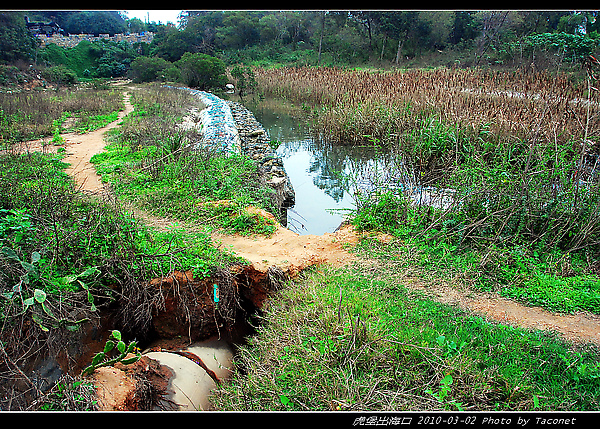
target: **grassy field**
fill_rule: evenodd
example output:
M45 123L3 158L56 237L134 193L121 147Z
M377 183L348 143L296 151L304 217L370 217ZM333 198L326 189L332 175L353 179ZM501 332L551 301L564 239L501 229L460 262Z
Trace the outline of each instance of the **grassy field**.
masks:
M240 346L234 376L214 393L213 402L219 410L599 410L600 392L599 347L570 344L556 335L489 322L484 317L436 302L411 288L413 281L434 288L441 283L495 293L560 312L584 311L600 315L598 234L600 227L596 173L584 168L597 137L596 113L576 106L561 115L551 96L553 81L565 96L587 97L585 88L542 76L437 72L385 73L298 69L259 72L265 92L269 79L270 92L302 104L317 131L354 144L391 145L415 167L415 181L439 188L453 188L461 200L448 211L412 205L407 197L386 190L359 200L352 222L358 230L386 232L392 239L386 244L367 238L356 248L357 261L341 268L324 265L311 267L272 296L260 313L257 333ZM131 92L136 111L107 135L107 149L92 160L118 199L108 202L92 200L75 191L59 155L3 153L0 158L0 273L3 363L9 374L37 353L58 353L76 340L57 327L75 330L84 319L98 319L98 309L115 302L122 307L119 316L127 334L143 338L156 303L143 286L148 279L177 270L193 269L198 276L208 276L230 267L236 260L214 248L208 234L214 228L243 233L271 234L274 225L243 210L250 204L273 211L271 196L257 177L256 166L243 156L224 159L209 151L190 152L183 148L198 135L175 128L195 101L186 93L147 84ZM21 103L33 112L35 103L22 95L1 107L12 118L3 129L5 143L56 133L56 122L65 120L77 95L66 92L55 99L40 95L52 115L13 121ZM507 96L483 96L487 103L479 107L474 94L459 92L453 81L471 89L544 93L542 105ZM181 223L182 227L160 232L147 227L123 208L123 202ZM85 116L109 116L121 107L121 99L102 89L97 96L116 100L106 111L87 108ZM387 79L397 79L396 92L372 92L389 86ZM29 122L47 124L33 132L23 130ZM25 406L5 391L13 406ZM338 99L349 83L355 90ZM522 103L521 110L498 103ZM429 87L439 98L431 98L424 89ZM390 97L401 92L406 101Z

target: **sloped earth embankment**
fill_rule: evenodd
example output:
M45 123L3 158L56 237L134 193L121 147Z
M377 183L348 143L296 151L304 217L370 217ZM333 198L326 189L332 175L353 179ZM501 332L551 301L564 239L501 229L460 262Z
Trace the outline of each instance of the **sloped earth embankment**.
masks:
M184 273L179 272L149 282L149 287L161 288L165 299L165 309L155 315L153 324L161 339L144 352L143 358L136 364L127 366L117 365L96 370L93 376L101 410L148 410L156 394L162 395L164 399L159 409L200 410L211 409L207 397L211 390L225 379L232 370L231 361L234 351L229 343L243 339L244 331L238 332L228 326L226 320L215 317L214 280L196 280L190 272ZM226 279L231 290L237 290L250 311L259 308L284 278L292 277L311 265L327 263L341 265L348 264L357 257L350 250L361 238L350 226L341 227L338 231L321 236L307 235L300 236L277 223L277 231L270 237L251 237L214 233L213 240L221 249L228 249L247 260L249 265L235 268L230 278ZM557 315L538 308L527 307L507 299L464 291L445 286L425 287L417 279L407 285L424 292L433 299L459 306L493 320L534 329L551 330L575 342L594 342L600 345L600 318L590 314ZM100 194L106 191L88 160L103 149L103 133L119 121L87 135L66 136L67 161L72 163L69 171L75 178L82 191ZM137 217L159 229L171 227L175 223L133 209ZM82 365L87 364L95 349L101 349L105 343L100 338L87 343L87 351L80 358ZM186 301L188 314L184 318L192 323L182 323L182 315L177 313L182 299ZM126 109L123 115L132 110L125 92Z

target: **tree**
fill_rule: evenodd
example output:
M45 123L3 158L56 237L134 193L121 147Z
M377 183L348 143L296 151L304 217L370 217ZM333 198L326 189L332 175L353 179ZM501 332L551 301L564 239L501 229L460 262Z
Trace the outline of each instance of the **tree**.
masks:
M68 15L64 22L58 22L68 33L75 34L87 33L96 35L103 34L107 34L112 35L120 33L125 33L127 30L127 25L122 15L116 11L86 11L82 12L75 12Z
M29 60L35 51L37 45L37 41L34 36L30 33L26 26L23 13L11 12L0 12L0 61L5 62L13 62L17 60Z
M205 90L216 87L222 87L227 83L226 70L224 62L218 58L212 57L206 54L186 52L181 59L176 62L177 67L181 70L181 80L184 85L194 88Z
M184 53L190 51L190 44L181 37L181 32L174 27L160 26L151 44L155 47L152 50L152 54L169 61L174 62L180 59Z
M373 16L373 12L367 11L351 11L350 13L351 17L363 26L366 30L368 35L369 41L369 54L372 50L372 43L373 23L374 19Z
M257 85L254 73L250 67L247 66L235 65L230 72L231 76L236 80L236 86L241 100L247 92L252 92Z
M323 11L321 17L321 26L319 42L318 57L317 63L320 63L322 51L322 44L325 27L325 18L328 12L327 11Z
M376 14L376 18L379 23L383 33L387 37L398 40L398 46L395 61L398 65L403 46L407 39L410 31L417 22L419 12L415 11L410 11L408 12L380 12Z
M129 75L135 83L144 82L149 82L159 80L167 69L172 66L172 63L159 57L146 57L140 56L133 60L130 66Z
M245 11L240 12L228 12L223 19L222 26L217 29L217 38L220 42L220 46L224 48L235 48L239 49L249 45L253 45L260 40L260 33L258 29L258 23L260 16L256 13Z
M456 45L462 41L474 39L476 37L478 32L476 24L471 12L463 11L454 12L454 18L451 31L449 37L449 43Z
M129 32L134 33L141 33L145 31L146 31L146 25L143 21L138 18L133 18L126 21L129 31Z

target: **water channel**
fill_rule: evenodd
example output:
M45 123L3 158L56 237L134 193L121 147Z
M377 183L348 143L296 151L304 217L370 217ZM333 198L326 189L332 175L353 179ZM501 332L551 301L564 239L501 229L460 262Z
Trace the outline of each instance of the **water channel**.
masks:
M390 162L390 154L370 146L353 146L335 145L314 137L305 121L301 118L293 104L285 101L269 98L258 101L246 98L243 103L254 115L268 133L270 139L280 142L276 153L283 160L284 166L295 192L296 205L288 210L288 228L302 235L309 234L321 235L328 232L334 232L340 225L348 213L355 208L354 182L358 179L364 182L379 169L379 175L382 169L386 169ZM233 101L241 101L232 97Z

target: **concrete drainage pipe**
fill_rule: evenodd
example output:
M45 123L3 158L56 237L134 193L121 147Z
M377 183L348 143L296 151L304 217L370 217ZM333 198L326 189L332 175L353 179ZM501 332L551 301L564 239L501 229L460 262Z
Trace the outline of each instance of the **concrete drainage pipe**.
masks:
M152 351L143 354L168 367L174 374L169 383L166 397L155 409L181 411L207 411L212 408L208 398L211 391L216 388L219 382L231 376L233 352L231 348L227 343L214 339L193 344L182 350L176 351Z

